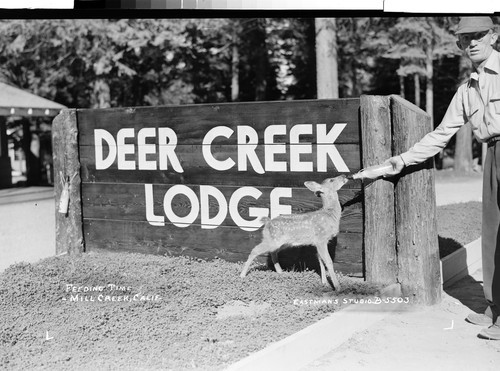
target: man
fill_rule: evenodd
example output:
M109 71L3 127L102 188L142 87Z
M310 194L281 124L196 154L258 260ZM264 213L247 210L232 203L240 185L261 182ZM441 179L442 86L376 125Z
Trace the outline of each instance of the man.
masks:
M472 62L475 70L471 75L469 80L460 86L452 100L440 125L405 153L391 158L387 161L394 168L387 175L395 175L400 173L404 167L420 163L435 155L444 148L451 138L465 123L470 122L474 134L479 141L488 143L487 154L483 170L482 262L483 266L483 284L485 297L489 305L484 314L471 313L467 318L467 322L488 327L481 330L479 336L487 339L500 340L500 319L496 320L500 313L500 186L500 53L493 49L498 37L493 23L490 17L464 17L460 20L456 33L458 37L457 45Z

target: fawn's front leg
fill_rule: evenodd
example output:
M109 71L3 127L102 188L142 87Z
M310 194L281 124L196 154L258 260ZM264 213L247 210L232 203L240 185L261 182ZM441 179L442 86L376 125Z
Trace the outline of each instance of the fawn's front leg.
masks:
M320 256L319 257L319 253L317 253L318 262L320 267L321 276L321 280L323 285L327 285L328 283L326 275L325 267L323 262Z
M328 251L328 246L327 242L317 246L319 256L320 256L326 266L335 290L340 292L341 288L341 287L336 275L334 271L333 262Z

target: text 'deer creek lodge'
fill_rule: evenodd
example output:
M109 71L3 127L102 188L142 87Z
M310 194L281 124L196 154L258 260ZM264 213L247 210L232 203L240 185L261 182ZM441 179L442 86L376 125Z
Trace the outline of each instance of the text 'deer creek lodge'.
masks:
M338 172L350 172L335 143L347 124L343 123L335 123L328 129L327 124L299 124L289 127L285 125L271 125L266 127L263 134L263 143L259 143L259 134L252 126L240 125L233 129L227 126L217 126L212 128L204 135L201 148L202 158L211 169L221 172L236 168L238 172L254 172L258 174L296 172L313 172L326 173L329 160ZM293 198L292 188L277 187L270 191L268 207L249 207L248 214L251 219L242 218L239 211L239 203L245 196L257 200L262 196L262 192L254 187L247 186L236 189L230 196L225 196L217 187L208 185L190 186L179 184L171 186L165 193L163 200L163 215L156 215L153 203L155 191L154 185L146 183L144 189L146 221L155 226L164 226L167 221L180 228L190 226L200 217L202 229L214 229L222 224L228 215L239 228L246 231L256 231L261 225L260 219L265 216L274 217L284 214L292 214L291 206L279 202L283 198ZM115 135L104 129L94 129L95 170L103 171L112 167L121 171L147 170L152 171L172 171L181 174L184 170L176 152L179 141L175 131L168 127L145 127L138 130L131 128L120 128ZM211 146L219 140L231 140L236 146L237 150L233 156L228 155L224 158L219 154L215 155ZM172 206L173 199L180 194L189 199L190 209L187 215L177 215ZM301 141L301 137L314 135L316 145ZM216 215L209 212L215 203L218 209ZM257 154L258 149L263 152L263 161ZM289 145L277 139L284 137Z

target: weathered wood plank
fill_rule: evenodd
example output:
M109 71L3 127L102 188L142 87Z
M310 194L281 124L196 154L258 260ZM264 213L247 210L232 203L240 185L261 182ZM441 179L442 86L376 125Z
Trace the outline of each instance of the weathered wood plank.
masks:
M78 121L81 125L80 141L81 145L94 145L94 129L104 128L114 135L122 128L134 128L136 133L142 128L147 127L155 128L168 127L175 131L179 144L200 144L208 131L212 128L219 126L227 126L234 129L238 126L250 126L258 133L259 143L263 143L265 127L272 125L284 125L289 129L295 125L309 124L307 125L327 124L329 128L335 123L347 123L346 127L340 135L336 143L359 143L359 123L358 118L359 98L337 100L317 100L242 103L208 104L176 106L125 108L108 109L78 110ZM236 143L236 133L228 139L219 138L214 144L229 143ZM300 140L316 143L316 135L302 135ZM276 141L290 142L287 136L276 135Z
M192 256L207 259L212 259L216 257L235 262L246 260L251 249L261 241L261 231L242 233L238 228L230 227L221 227L214 230L204 230L194 225L184 228L178 228L168 224L163 227L156 227L144 222L131 222L85 219L84 224L85 236L87 243L87 251L98 249L177 256L181 255ZM337 270L346 274L349 273L362 274L362 237L360 233L339 233L335 250L335 265ZM290 253L285 252L291 249L282 250L284 264L290 261ZM301 260L299 255L299 263L295 263L298 268ZM314 248L309 252L314 254Z
M394 208L394 186L392 182L383 180L378 180L364 188L364 217L365 236L364 241L366 268L366 281L388 284L397 282L397 270L398 272L396 245ZM388 96L361 96L361 105L360 112L362 135L363 168L382 163L392 156L392 133L390 105L390 100Z
M146 214L146 186L139 184L113 184L88 183L83 184L82 195L84 218L99 219L124 220L147 221ZM341 204L351 203L343 210L341 222L341 230L348 232L362 232L363 228L362 217L361 199L356 200L360 190L342 189L338 192ZM302 188L290 188L291 197L284 197L280 199L280 205L290 205L292 213L301 213L316 210L322 207L321 200L310 191L304 187ZM221 225L236 226L229 212L227 207L233 194L239 188L228 186L216 188L223 196L226 203L218 201L213 197L209 197L207 205L199 206L203 209L207 208L209 218L214 218L221 209L227 214ZM257 188L263 194L257 199L247 196L242 198L238 205L239 215L246 220L252 220L255 218L249 216L249 208L269 208L270 200L270 194L275 188L263 187ZM166 192L172 187L164 185L152 185L152 201L148 206L156 215L161 216L168 222L168 216L165 210L164 200ZM190 213L193 207L189 198L182 193L173 198L169 204L175 215L184 217ZM201 204L200 186L190 186L189 189L193 191L199 202L195 207ZM201 224L200 211L193 224Z
M266 165L266 156L264 146L258 146L255 151L257 157L264 173L259 173L253 165L248 162L246 171L239 170L238 159L238 150L236 145L226 145L212 146L211 152L214 157L222 161L229 158L236 164L230 169L222 171L216 170L208 164L204 157L201 145L178 145L175 151L183 172L176 171L169 162L167 170L141 170L136 160L135 165L136 170L119 170L116 161L104 170L97 170L94 146L80 146L80 156L82 167L82 178L84 182L134 182L188 184L223 184L242 185L273 185L277 186L302 184L305 179L309 180L324 179L340 173L329 156L320 156L321 160L326 166L321 170L318 165L318 152L325 153L320 147L332 147L329 145L311 145L311 153L304 153L300 155L301 166L291 167L290 150L295 145L286 145L281 149L287 153L274 155L274 162L280 162L279 166L283 166L284 170ZM335 146L351 173L357 172L361 167L360 144L347 144ZM159 169L158 155L149 155L148 160L154 166ZM127 159L131 161L135 158L131 154ZM139 153L136 146L135 154ZM103 156L108 156L106 151Z
M412 298L414 302L431 305L441 301L441 286L437 226L433 164L432 159L422 164L406 168L397 182L395 189L396 221L396 234L399 267L398 280L401 284L403 295ZM425 112L396 96L391 96L394 150L396 154L406 151L432 129L430 118Z
M327 178L338 176L340 173L334 171L327 173L310 172L284 173L276 173L271 176L258 174L229 172L225 172L218 174L208 171L192 169L180 174L175 172L146 170L142 171L135 171L135 176L131 176L129 172L111 169L102 173L97 173L82 166L82 179L84 179L84 183L111 183L170 184L181 184L185 185L198 184L217 186L228 185L232 186L275 187L296 187L303 186L304 181L313 181L320 182ZM343 187L346 189L361 189L361 181L357 180L350 182Z
M66 253L75 253L84 252L85 244L82 228L83 224L81 198L81 188L80 165L78 151L78 130L75 110L64 110L53 120L52 131L53 155L55 197L56 203L56 254ZM62 179L71 180L69 190L69 207L67 215L57 211L63 190Z

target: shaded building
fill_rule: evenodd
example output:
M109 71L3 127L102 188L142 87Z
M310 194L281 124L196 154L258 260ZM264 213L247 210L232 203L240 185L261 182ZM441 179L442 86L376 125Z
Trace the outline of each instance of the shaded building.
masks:
M37 185L42 183L49 184L52 176L50 167L51 159L50 122L65 106L7 84L0 81L0 188L7 188L13 185L12 170L25 175L25 185ZM45 126L46 130L41 130L41 126Z

